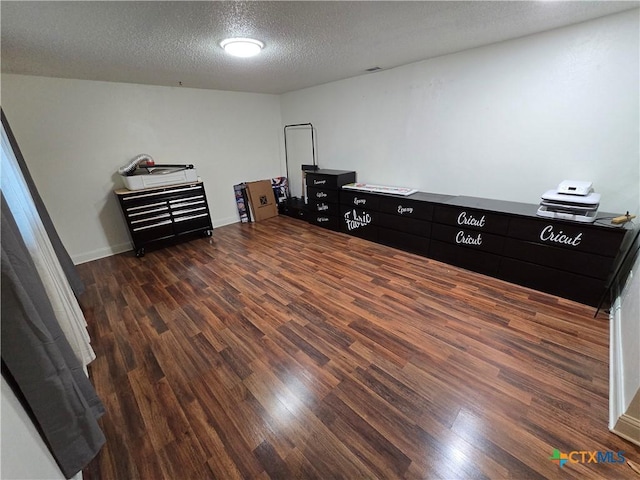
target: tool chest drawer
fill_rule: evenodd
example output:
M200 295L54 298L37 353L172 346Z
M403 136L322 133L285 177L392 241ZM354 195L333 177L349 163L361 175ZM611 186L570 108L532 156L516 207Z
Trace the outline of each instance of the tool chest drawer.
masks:
M144 256L146 246L152 243L177 237L185 234L201 232L210 237L213 228L203 183L198 183L178 185L132 191L124 189L116 190L115 192L128 227L130 236L137 256Z

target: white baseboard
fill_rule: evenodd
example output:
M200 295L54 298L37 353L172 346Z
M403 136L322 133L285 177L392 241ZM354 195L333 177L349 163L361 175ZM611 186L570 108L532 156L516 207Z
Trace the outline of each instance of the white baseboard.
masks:
M80 254L71 256L73 263L76 265L125 252L133 250L131 243L129 242L104 248L98 249Z
M214 229L220 227L236 223L239 223L240 221L238 216L231 216L233 217L228 217L220 219L216 219L214 222Z
M73 263L76 265L118 254L134 250L130 242L126 242L108 247L102 248L87 252L71 256ZM223 226L238 223L240 219L236 216L214 220L214 229Z
M640 420L629 415L623 414L618 420L611 431L623 438L639 446L640 446Z
M612 306L610 313L610 324L609 373L610 377L609 388L609 429L613 430L618 419L625 413L623 381L623 372L624 372L622 355L621 334L621 301L619 296Z

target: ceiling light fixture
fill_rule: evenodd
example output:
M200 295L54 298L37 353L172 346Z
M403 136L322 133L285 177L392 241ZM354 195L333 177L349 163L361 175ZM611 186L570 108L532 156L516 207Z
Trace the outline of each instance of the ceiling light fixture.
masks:
M257 55L264 47L264 43L258 40L247 38L229 38L220 42L220 46L229 54L240 57L251 57Z

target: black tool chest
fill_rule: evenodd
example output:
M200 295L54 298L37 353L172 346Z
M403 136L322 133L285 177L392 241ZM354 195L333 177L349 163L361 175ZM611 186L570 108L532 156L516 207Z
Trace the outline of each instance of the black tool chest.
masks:
M177 185L131 191L126 189L121 189L115 191L125 218L137 257L143 256L147 245L165 240L175 239L190 234L201 233L210 237L213 229L203 182L197 182Z
M308 201L307 205L308 221L319 226L333 230L340 231L340 188L344 185L355 182L356 178L355 171L336 170L324 169L306 172L307 199Z
M372 193L342 189L340 193L340 224L342 232L429 257L447 263L594 306L600 305L635 233L633 225L611 225L608 220L613 214L602 213L598 216L604 219L591 224L543 218L536 215L537 205L461 196L447 196L419 192L406 196Z

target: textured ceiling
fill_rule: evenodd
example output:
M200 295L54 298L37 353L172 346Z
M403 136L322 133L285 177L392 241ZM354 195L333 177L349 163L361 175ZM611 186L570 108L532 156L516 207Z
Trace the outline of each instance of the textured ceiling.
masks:
M199 2L114 1L110 2L16 1L1 2L1 52L2 72L46 76L189 87L277 94L364 74L371 66L386 69L438 56L551 29L638 7L639 1L546 1L470 2L378 1L269 2L265 1ZM230 58L217 44L227 36L250 36L263 41L267 45L260 56L249 59Z

